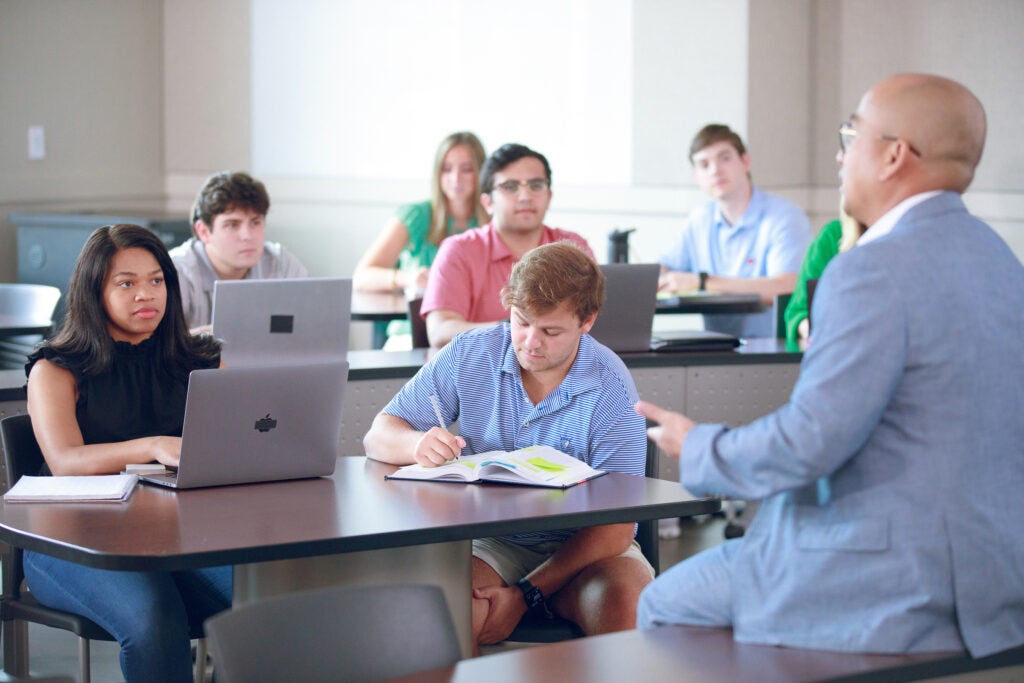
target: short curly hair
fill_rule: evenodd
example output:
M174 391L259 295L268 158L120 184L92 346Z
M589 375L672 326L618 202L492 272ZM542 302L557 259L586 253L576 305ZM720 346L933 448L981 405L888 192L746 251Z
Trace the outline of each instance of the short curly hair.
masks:
M269 196L263 183L243 172L222 171L209 177L195 199L192 211L192 222L201 221L212 230L215 217L232 209L247 209L264 216L268 213L270 206Z

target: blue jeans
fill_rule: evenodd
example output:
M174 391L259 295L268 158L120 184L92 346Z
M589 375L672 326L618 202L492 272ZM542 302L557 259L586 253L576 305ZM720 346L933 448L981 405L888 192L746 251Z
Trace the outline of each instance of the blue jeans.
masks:
M231 606L232 567L219 567L177 572L131 572L90 568L42 554L26 551L23 556L26 579L33 594L42 604L88 617L108 631L121 645L120 661L122 671L127 683L192 681L190 631L200 632L204 620Z

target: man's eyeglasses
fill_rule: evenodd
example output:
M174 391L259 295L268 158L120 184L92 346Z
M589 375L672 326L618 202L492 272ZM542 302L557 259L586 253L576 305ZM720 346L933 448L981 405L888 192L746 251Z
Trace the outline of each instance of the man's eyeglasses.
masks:
M532 192L541 192L549 188L549 181L545 179L536 178L524 181L510 180L497 184L495 187L505 193L511 195L517 193L521 187L525 187Z
M848 121L844 121L839 128L839 143L841 151L845 154L848 147L858 135L858 131L853 126L852 122ZM905 141L911 153L920 158L922 155L909 141ZM879 138L889 141L899 141L900 137L884 134Z

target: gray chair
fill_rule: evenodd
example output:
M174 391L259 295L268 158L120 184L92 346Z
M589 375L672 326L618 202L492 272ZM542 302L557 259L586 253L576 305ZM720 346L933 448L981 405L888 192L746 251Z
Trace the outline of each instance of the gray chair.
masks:
M14 644L13 629L21 629L23 638L27 638L23 622L35 623L72 632L78 637L79 663L78 680L82 683L90 682L90 640L111 641L115 640L107 631L86 617L42 605L27 590L23 590L24 574L22 563L23 553L22 549L0 544L0 562L2 566L2 596L0 600L0 611L4 632L4 655L7 670L18 676L27 676L29 672L27 644L24 653L18 652ZM30 416L26 414L17 414L0 420L0 442L3 448L4 469L2 483L5 492L23 475L35 475L40 472L44 459L34 436ZM200 640L197 649L196 683L205 682L205 668L206 650L205 641ZM200 639L202 634L192 634Z
M428 348L429 346L426 323L420 316L420 311L422 302L422 298L416 298L408 300L408 316L410 323L412 338L412 348Z
M205 626L219 683L257 683L261 681L345 682L377 681L453 664L461 658L455 629L443 594L437 585L380 585L376 586L343 586L284 594L238 607L207 619Z
M531 612L527 612L506 640L512 642L537 643L549 643L581 637L585 635L580 627L575 623L557 616L553 619L547 620L535 615ZM658 574L659 570L658 520L646 520L637 523L636 539L645 557ZM658 447L648 439L645 469L645 476L655 478L658 474Z
M792 297L790 292L785 294L780 294L775 296L772 309L773 314L775 338L786 339L786 327L784 313Z
M0 283L0 355L0 369L21 369L26 361L26 357L49 329L61 294L58 288L46 285L15 283ZM39 328L29 333L7 333L4 328L10 331L10 327Z

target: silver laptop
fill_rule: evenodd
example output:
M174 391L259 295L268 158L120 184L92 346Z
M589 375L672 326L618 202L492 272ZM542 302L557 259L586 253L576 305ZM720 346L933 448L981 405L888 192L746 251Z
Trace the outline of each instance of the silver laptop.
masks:
M180 489L325 476L333 473L337 459L342 417L342 402L348 375L348 361L323 363L226 368L192 371L189 381L178 471L139 477L144 481Z
M604 345L617 352L645 352L650 351L660 269L659 264L629 264L618 263L600 265L605 277L606 299L590 334Z
M212 333L223 342L222 359L227 368L270 363L276 364L303 363L346 359L348 350L352 287L351 278L300 278L295 279L237 280L220 280L215 282L213 296Z

